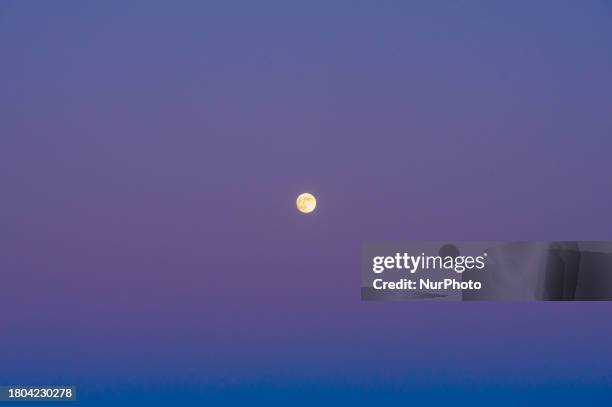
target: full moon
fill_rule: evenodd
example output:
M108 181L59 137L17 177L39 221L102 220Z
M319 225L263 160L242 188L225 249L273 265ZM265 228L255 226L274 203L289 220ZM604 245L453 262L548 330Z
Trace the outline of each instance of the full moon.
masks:
M303 213L310 213L315 210L316 206L316 198L312 194L308 193L301 193L297 198L296 202L296 206L299 211Z

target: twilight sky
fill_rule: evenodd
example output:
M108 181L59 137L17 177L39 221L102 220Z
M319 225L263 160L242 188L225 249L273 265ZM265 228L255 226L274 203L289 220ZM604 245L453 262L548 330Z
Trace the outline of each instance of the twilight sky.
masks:
M564 403L612 397L610 304L360 303L359 247L363 241L384 239L571 240L612 239L612 4L608 1L315 1L45 2L4 0L0 3L0 350L0 384L77 384L81 405L118 405L151 397L150 404L180 397L184 406L213 399L224 405L256 400L271 405L304 402L370 403L408 401L420 393L424 400L446 402L437 389L454 389L453 404L470 389L511 391L501 399L512 403L516 394ZM294 210L295 197L305 190L318 196L317 212L305 217Z

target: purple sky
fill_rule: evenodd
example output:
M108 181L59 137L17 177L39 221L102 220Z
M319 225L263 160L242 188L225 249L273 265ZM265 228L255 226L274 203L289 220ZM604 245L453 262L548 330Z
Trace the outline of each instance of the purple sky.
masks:
M607 1L427 2L131 2L3 1L0 5L0 227L0 347L12 351L3 357L0 382L78 382L91 387L117 384L145 386L173 381L223 386L264 382L373 384L499 381L610 383L610 304L376 304L359 302L359 247L365 240L422 239L523 239L611 239L612 63L612 5ZM317 195L318 211L307 217L295 211L294 198L305 190Z

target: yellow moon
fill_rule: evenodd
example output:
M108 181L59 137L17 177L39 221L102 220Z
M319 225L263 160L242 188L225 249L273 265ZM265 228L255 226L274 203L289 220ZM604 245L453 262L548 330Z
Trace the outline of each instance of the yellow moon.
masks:
M308 193L303 193L298 196L296 202L296 206L299 211L303 213L309 213L315 210L317 204L316 199L312 194Z

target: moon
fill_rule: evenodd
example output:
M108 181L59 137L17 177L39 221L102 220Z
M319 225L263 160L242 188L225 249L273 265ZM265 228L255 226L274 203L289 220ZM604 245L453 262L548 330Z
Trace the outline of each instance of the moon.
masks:
M296 204L297 209L301 212L306 214L314 211L317 203L316 198L312 194L308 193L302 193L297 197Z

